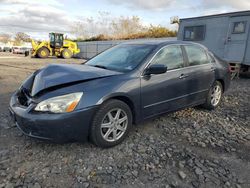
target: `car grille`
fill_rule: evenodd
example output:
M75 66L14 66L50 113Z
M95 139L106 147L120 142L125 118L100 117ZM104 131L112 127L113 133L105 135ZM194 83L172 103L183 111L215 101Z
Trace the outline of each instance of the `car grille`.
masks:
M17 95L18 101L22 106L29 106L31 99L31 98L28 91L24 88L21 88L18 93Z

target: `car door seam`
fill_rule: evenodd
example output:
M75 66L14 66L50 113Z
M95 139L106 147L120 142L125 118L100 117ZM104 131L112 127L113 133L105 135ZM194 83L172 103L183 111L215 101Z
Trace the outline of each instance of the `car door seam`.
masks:
M166 100L155 103L148 105L147 105L143 107L144 109L147 108L158 105L168 102L182 98L192 95L203 92L208 91L208 89L203 89L205 90L199 90L201 91L194 92L184 95L174 98L173 98Z

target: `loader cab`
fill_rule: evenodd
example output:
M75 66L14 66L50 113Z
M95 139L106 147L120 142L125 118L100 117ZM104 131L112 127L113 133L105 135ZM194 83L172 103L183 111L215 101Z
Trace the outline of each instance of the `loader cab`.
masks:
M50 47L53 48L59 48L63 47L63 43L64 37L63 39L63 34L57 33L51 33L49 34L50 38Z

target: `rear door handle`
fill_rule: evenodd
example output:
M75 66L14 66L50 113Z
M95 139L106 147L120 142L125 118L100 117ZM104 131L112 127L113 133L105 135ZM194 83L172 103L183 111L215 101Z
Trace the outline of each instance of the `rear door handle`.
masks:
M188 77L190 75L182 74L179 76L179 79L183 79Z

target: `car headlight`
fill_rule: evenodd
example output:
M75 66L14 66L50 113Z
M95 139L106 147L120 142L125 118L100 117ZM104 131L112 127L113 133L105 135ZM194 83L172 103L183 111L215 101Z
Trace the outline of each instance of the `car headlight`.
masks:
M35 109L35 111L47 112L60 113L72 112L75 109L79 102L83 94L82 92L76 92L78 93L73 93L56 97L50 98L39 103L38 104Z

